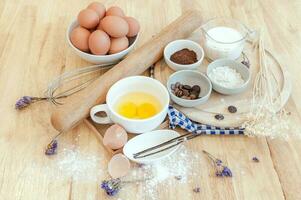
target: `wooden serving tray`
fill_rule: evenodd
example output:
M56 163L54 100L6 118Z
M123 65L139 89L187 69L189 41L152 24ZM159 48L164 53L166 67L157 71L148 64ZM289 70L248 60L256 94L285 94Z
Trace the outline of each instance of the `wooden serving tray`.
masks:
M252 87L254 83L255 76L259 68L257 52L252 48L250 41L245 46L244 52L250 60L251 82L248 88L244 93L230 96L222 95L213 91L209 100L205 104L192 108L185 108L173 103L173 105L191 119L197 122L221 127L240 126L247 118L247 114L250 110L250 105L252 98ZM272 72L276 80L271 84L275 86L277 81L281 87L275 89L275 96L280 95L281 104L280 109L285 105L288 100L291 93L291 83L289 78L289 74L269 52L267 52L267 63L270 68L271 74ZM166 85L168 78L174 71L166 65L163 58L155 64L153 74L154 78ZM84 120L84 121L88 126L98 137L102 144L104 134L106 130L110 125L97 124L92 121L90 117ZM200 31L196 31L189 39L193 40L200 43L201 33ZM205 73L209 62L205 58L198 70ZM235 114L229 113L227 109L229 105L234 105L238 110ZM108 152L113 155L122 152L122 149L113 150L105 146ZM158 129L164 129L168 127L168 122L167 120L158 127ZM216 120L214 116L217 114L224 114L224 120ZM135 134L128 133L129 139L135 136ZM145 75L149 76L148 70Z
M247 120L247 115L251 109L252 91L255 77L259 69L258 58L258 52L252 47L251 42L247 42L244 51L245 55L249 58L250 62L251 80L249 86L245 92L235 95L223 95L213 91L209 99L205 104L191 108L187 108L174 104L177 109L194 121L201 123L222 127L233 127L240 126L243 122ZM274 58L270 52L266 51L267 63L271 72L275 78L271 84L274 89L274 97L280 97L279 108L275 108L280 110L287 102L291 93L291 84L287 70L280 65L278 61ZM174 71L162 60L157 63L154 69L154 77L165 85L169 77ZM198 43L201 43L201 31L196 31L189 39L193 40ZM205 59L198 70L206 75L206 72L209 61ZM231 105L237 107L237 111L235 114L229 113L228 108ZM215 114L220 114L224 115L224 120L219 120L215 119ZM276 87L278 82L280 87Z

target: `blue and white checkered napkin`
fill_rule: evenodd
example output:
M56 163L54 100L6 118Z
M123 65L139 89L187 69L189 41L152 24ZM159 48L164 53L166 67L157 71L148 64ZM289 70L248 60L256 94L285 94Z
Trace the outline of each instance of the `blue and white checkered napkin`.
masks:
M168 110L169 122L169 126L171 129L175 129L177 125L178 126L185 130L189 132L192 132L197 134L218 135L236 135L245 133L243 128L229 128L231 127L222 128L209 125L200 124L193 122L187 117L182 113L177 110L172 106L170 105Z

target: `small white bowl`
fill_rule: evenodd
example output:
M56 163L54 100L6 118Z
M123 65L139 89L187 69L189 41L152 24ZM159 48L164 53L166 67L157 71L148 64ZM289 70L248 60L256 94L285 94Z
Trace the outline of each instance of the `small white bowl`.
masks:
M212 86L210 80L203 74L197 71L191 70L183 70L174 73L170 76L167 83L167 87L172 100L176 103L184 107L194 107L204 103L209 99L212 90ZM201 89L201 91L198 99L192 100L183 99L179 97L172 93L171 86L171 85L177 83L175 82L179 82L184 85L188 85L192 86L195 85L199 85Z
M246 90L248 85L250 81L251 75L249 70L246 66L239 62L229 59L219 59L210 63L207 68L207 75L211 81L212 83L213 88L216 92L227 95L231 95L240 93ZM209 74L213 69L217 67L221 67L222 66L226 66L230 67L234 69L239 73L240 73L245 82L240 86L235 88L229 88L222 86L215 82L211 79L210 78Z
M133 154L137 153L148 148L152 147L167 141L181 135L177 132L172 130L157 130L155 131L148 132L134 137L127 142L123 148L124 155L129 159L135 162L140 163L149 163L163 159L175 152L179 147L180 145L175 146L165 151L152 155L142 158L134 158Z
M201 64L204 58L204 51L202 47L197 43L193 41L189 40L176 40L174 41L169 43L164 49L164 57L165 61L169 67L176 71L181 70L195 69L199 67ZM196 63L184 65L182 64L178 64L170 60L171 55L180 50L184 49L186 48L193 51L197 54L197 59L198 61Z
M83 59L89 62L96 64L104 64L115 63L122 59L124 57L131 51L132 51L137 42L139 36L139 32L138 35L132 38L130 38L129 43L129 47L126 49L120 52L114 54L106 55L95 55L88 53L82 51L76 48L72 43L70 39L70 35L73 29L79 25L77 21L75 20L76 21L72 22L68 28L66 36L69 46L73 49L75 53Z

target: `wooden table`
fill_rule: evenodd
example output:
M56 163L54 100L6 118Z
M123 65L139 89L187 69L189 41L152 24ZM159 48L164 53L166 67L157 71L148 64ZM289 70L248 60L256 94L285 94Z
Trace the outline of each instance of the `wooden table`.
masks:
M99 187L99 183L108 176L105 170L110 156L104 149L95 135L84 123L80 125L62 137L60 150L66 152L50 158L44 155L44 147L57 132L50 125L49 117L54 106L47 103L39 103L20 112L14 109L14 103L22 95L40 96L51 80L63 72L90 64L77 57L68 46L65 37L67 26L75 17L79 10L86 6L91 0L28 0L24 1L10 0L0 0L0 89L1 93L0 102L0 199L109 199ZM287 140L279 139L237 137L220 137L201 137L191 142L186 147L193 151L200 152L203 148L223 159L233 168L234 177L223 179L215 177L210 164L205 158L201 158L202 167L197 169L198 175L191 178L188 184L169 186L162 185L158 192L158 199L289 199L294 200L301 199L301 141L292 135ZM286 66L292 75L293 93L286 107L291 113L296 125L300 124L301 104L300 62L301 46L301 2L297 0L286 1L258 0L249 1L235 0L214 1L210 0L148 0L122 0L110 1L103 1L106 6L117 5L123 8L128 15L136 17L141 23L141 35L138 46L142 44L185 10L195 7L201 11L205 20L217 16L225 16L237 18L254 29L262 28L266 31L267 45L275 54L281 63ZM135 199L139 186L134 186L120 192L119 199ZM201 193L193 193L192 189L197 185L201 187ZM256 155L261 161L255 164L250 159Z

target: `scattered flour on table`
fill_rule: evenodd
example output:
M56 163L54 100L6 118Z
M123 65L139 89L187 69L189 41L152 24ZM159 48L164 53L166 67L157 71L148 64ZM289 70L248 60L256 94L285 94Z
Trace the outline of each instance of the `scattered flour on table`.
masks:
M132 180L147 179L143 182L137 182L139 189L136 198L141 199L155 200L159 198L158 195L158 191L162 191L164 189L168 192L168 188L177 186L179 184L188 184L191 180L190 176L195 176L195 172L194 167L197 162L199 162L199 154L189 151L185 146L181 146L178 151L173 154L165 159L156 162L152 164L139 166L134 167L131 173L128 177L128 179ZM126 195L126 190L128 190L130 186L124 188L119 197L126 200L130 199L123 196Z
M61 179L64 180L67 178L71 178L75 181L88 182L95 182L99 181L101 176L104 172L101 165L103 158L100 156L94 154L96 153L83 153L79 148L74 146L70 146L63 148L64 145L60 144L59 148L59 152L55 155L47 157L46 162L42 161L38 163L36 162L30 162L23 171L21 175L28 178L35 174L39 171L39 174L43 174L46 179L59 180Z

